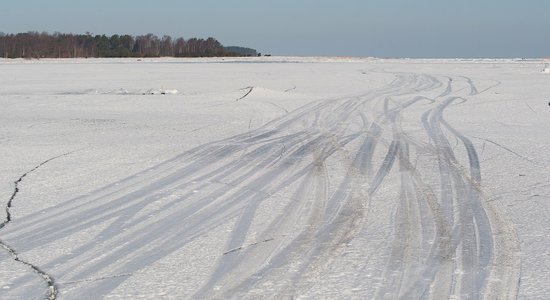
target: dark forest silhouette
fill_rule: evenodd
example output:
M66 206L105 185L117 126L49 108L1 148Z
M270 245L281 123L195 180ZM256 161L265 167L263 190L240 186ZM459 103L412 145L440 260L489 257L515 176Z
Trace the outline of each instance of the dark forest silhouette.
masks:
M93 35L89 33L83 34L75 34L26 32L28 33L8 34L0 33L0 57L7 58L65 58L88 57L203 57L226 56L251 56L238 50L247 48L236 47L226 48L218 41L212 37L205 39L191 38L187 40L179 38L174 39L170 36L166 35L161 38L153 34L135 36L129 35Z

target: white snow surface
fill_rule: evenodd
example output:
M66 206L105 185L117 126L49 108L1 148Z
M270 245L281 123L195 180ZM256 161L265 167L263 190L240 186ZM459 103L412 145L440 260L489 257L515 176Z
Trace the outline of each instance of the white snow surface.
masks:
M539 71L546 66L543 60L400 60L365 58L272 57L239 59L148 59L0 60L0 197L2 222L7 220L5 208L12 195L11 219L0 231L0 299L136 299L225 299L289 299L546 299L550 294L550 78ZM15 251L17 260L7 249Z

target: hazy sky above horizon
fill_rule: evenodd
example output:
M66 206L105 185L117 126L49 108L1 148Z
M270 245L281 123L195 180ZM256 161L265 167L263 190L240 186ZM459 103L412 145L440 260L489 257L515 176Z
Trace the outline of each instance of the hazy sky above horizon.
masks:
M139 0L36 0L16 1L0 0L0 32L11 33L34 31L105 34L140 34L153 33L159 36L166 34L176 37L214 37L225 45L236 45L254 48L261 52L276 55L321 55L399 57L550 57L550 0L464 0L460 1L442 0L280 0L276 1L258 0L204 0L200 1L176 0L143 1Z

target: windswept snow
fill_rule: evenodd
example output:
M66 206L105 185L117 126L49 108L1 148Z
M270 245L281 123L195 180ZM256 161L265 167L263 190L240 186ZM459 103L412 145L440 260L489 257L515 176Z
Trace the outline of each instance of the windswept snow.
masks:
M550 214L550 138L549 77L539 71L546 65L540 60L392 60L337 58L267 58L242 59L60 60L32 61L0 60L0 104L4 112L0 120L0 202L5 209L0 234L0 299L56 298L63 299L110 298L179 298L436 299L543 299L550 295Z

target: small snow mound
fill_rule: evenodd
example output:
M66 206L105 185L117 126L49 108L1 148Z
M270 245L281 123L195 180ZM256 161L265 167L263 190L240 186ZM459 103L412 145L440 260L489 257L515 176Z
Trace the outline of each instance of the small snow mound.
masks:
M148 95L173 95L178 93L179 91L176 89L167 89L169 90L163 89L149 89L143 94Z
M113 91L112 94L122 95L126 95L131 94L128 90L121 88L120 89Z
M81 93L83 94L87 94L96 95L100 94L100 91L96 89L87 89L89 90L85 90L85 91Z
M168 94L173 95L178 93L178 90L176 89L172 89L170 90L164 90L164 93L162 94Z
M545 67L542 71L542 73L549 74L550 74L550 67Z
M160 95L161 93L161 91L157 89L150 89L148 90L143 94L148 95Z

